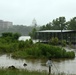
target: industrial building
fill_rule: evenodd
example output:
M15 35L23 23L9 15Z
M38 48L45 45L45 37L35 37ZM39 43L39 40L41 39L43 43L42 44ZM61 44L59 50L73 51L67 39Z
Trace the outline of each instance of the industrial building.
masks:
M37 33L36 38L44 42L48 42L52 37L56 37L60 40L65 40L67 42L76 43L76 31L74 30L44 30L40 31L37 31Z

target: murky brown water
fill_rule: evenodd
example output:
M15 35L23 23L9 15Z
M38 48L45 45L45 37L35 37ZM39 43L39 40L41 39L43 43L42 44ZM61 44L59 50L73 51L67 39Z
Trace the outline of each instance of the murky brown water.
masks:
M47 71L48 73L48 66L45 65L45 64L47 60L36 60L32 59L28 60L14 59L9 56L5 55L1 55L0 58L0 67L3 68L1 67L7 68L9 66L13 65L18 68L21 69L33 70L42 71ZM58 73L59 72L63 72L71 74L76 74L76 58L74 59L70 60L72 59L68 60L59 60L53 61L52 70L52 72ZM23 65L25 62L27 65L25 68Z

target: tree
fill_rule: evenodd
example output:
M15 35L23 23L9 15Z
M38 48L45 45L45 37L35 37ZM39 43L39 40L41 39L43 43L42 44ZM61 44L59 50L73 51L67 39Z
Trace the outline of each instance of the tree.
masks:
M52 28L52 23L50 22L48 23L47 24L40 27L40 30L51 30Z
M15 33L7 32L6 33L2 33L2 38L6 39L8 43L10 41L18 40L18 39L21 35L19 33Z
M46 26L44 25L40 27L40 30L46 30Z
M53 29L56 30L62 30L66 29L66 21L65 17L60 17L58 18L57 18L52 21Z
M76 17L72 18L69 22L68 20L67 26L68 24L68 29L71 30L76 30Z
M37 32L36 28L32 28L34 29L28 34L30 35L32 39L35 39L36 37L36 30Z
M59 40L56 36L55 38L53 37L49 40L49 44L56 45L58 45L59 41Z
M2 33L2 37L12 37L13 35L13 33L9 32L5 32L7 33Z
M14 40L18 40L18 38L22 35L18 33L15 33L13 34Z
M46 30L51 30L52 29L51 22L47 24L46 25Z

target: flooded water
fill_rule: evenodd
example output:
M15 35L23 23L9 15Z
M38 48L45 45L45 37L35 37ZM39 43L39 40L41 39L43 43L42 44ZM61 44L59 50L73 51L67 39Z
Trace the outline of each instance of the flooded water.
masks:
M33 70L32 71L34 70L39 71L44 71L48 72L48 66L45 65L45 64L47 60L42 60L38 59L40 60L36 59L31 59L27 60L23 59L14 59L10 57L12 56L2 55L0 57L0 68L7 68L12 65L14 65L16 68L21 69ZM70 74L76 74L76 57L75 59L63 60L53 60L52 63L53 61L52 66L52 73L56 72L54 73L56 73L60 72L58 73L62 72ZM23 64L25 63L28 65L24 67Z
M25 41L31 39L31 37L29 36L20 36L18 40L21 41ZM39 39L35 40L31 40L33 41L33 43L39 42Z
M23 59L25 60L17 59L19 60L14 59L9 56L5 55L1 55L3 56L0 56L0 67L8 68L6 67L13 65L18 68L21 69L33 70L40 71L44 71L48 72L48 66L45 65L47 61L48 60L35 60L29 59L31 60L27 60ZM76 74L76 57L75 59L63 60L51 60L53 61L52 66L52 73L58 73L62 72L70 74ZM24 41L29 38L27 37L29 37L30 40L30 37L28 36L23 36L22 35L21 39L18 40L24 40ZM76 49L64 48L68 51L74 51L76 54ZM25 68L23 65L25 62L27 65ZM25 38L25 37L26 37L27 38Z
M31 37L29 36L20 36L18 40L21 41L21 40L24 41L31 39Z

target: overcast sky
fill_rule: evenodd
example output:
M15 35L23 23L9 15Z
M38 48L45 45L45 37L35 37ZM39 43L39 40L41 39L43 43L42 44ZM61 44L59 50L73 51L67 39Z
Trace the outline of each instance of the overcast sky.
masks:
M65 16L67 20L69 20L74 17L76 16L76 0L0 0L0 19L2 20L14 22L12 23L16 25L17 24L21 25L20 24L26 25L30 25L32 24L32 20L35 18L37 22L38 25L43 25L48 23L52 21L52 20L61 16Z

